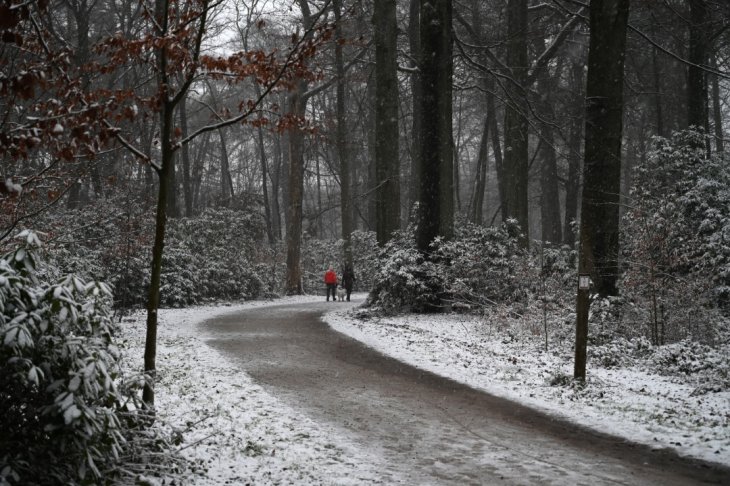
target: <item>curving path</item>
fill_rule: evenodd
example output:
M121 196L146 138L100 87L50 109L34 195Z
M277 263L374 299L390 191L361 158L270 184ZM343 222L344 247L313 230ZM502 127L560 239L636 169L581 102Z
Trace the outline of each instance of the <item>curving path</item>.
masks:
M482 485L667 485L730 484L730 469L680 457L668 450L656 450L582 428L501 398L492 396L387 357L333 330L320 320L320 316L334 306L355 305L359 303L320 303L257 308L207 321L199 328L207 342L228 356L271 393L324 426L340 429L361 447L373 449L388 460L381 476L385 484L404 480L407 484Z

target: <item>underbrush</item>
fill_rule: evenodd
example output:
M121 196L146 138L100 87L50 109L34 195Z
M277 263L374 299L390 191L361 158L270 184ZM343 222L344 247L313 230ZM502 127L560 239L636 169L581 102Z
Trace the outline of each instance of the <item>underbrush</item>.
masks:
M57 269L44 266L40 259L40 241L34 233L25 231L19 235L20 242L14 249L0 258L0 428L0 484L108 484L138 475L133 470L148 460L153 453L160 456L156 463L172 471L182 464L170 452L163 435L149 424L149 417L142 411L138 398L143 379L123 380L120 364L121 355L116 338L117 327L111 319L112 294L104 283L89 281L75 275L64 275L49 281L44 276L59 273Z

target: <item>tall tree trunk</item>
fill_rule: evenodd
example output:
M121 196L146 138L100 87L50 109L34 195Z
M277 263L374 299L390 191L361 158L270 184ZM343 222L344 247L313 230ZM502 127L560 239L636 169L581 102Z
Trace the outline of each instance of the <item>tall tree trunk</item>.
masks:
M289 112L294 116L295 124L288 132L288 154L289 166L287 190L288 195L286 227L287 231L286 239L287 243L287 260L286 293L290 295L303 294L301 266L301 248L303 209L304 181L304 133L300 125L304 123L308 99L306 95L308 85L306 81L300 80L289 95L288 102ZM298 0L302 15L302 20L307 36L311 36L313 21L308 0Z
M543 122L540 135L542 143L538 149L537 155L540 162L540 199L541 237L542 241L557 244L562 243L562 231L557 159L553 126L556 116L553 108L554 102L553 94L557 91L557 78L561 76L562 68L561 62L554 77L547 71L537 79L537 90L541 97L538 101L537 109ZM537 52L545 52L546 44L542 37L534 42Z
M666 136L662 103L662 74L661 65L659 61L658 48L656 47L652 47L652 59L654 90L654 98L657 134L662 137ZM656 22L651 22L652 36L656 39Z
M476 174L474 184L474 191L471 206L471 219L473 223L479 225L483 223L483 208L486 189L488 166L488 151L489 129L489 116L485 115L477 158L476 169Z
M693 127L703 132L707 124L707 87L704 70L702 66L706 65L708 58L708 42L707 33L709 18L706 0L687 0L690 8L689 43L689 60L687 76L688 127Z
M720 153L724 152L724 142L723 119L722 114L719 81L719 76L714 73L711 77L712 86L713 116L713 124L716 147L716 151ZM711 57L711 67L716 71L718 70L716 53L713 53Z
M420 72L413 72L410 77L412 100L412 123L411 146L411 159L409 193L408 211L412 211L414 204L419 200L419 190L417 182L420 178L420 173L422 134L421 122L422 118L421 106L422 102L422 85ZM409 17L408 36L412 68L417 68L418 64L417 60L421 58L420 39L420 0L410 0L409 9Z
M507 23L508 35L506 60L510 70L511 79L506 82L507 90L507 103L505 109L504 132L505 130L504 179L506 212L507 218L514 218L518 223L522 232L520 242L523 247L529 247L528 193L528 130L526 88L528 64L527 35L527 21L528 9L527 0L508 0L507 13Z
M421 50L422 54L420 66L423 93L422 104L422 152L420 187L420 206L416 236L417 247L424 254L430 254L430 245L437 235L448 239L453 236L453 225L454 209L453 186L452 103L452 76L453 70L452 47L452 2L448 0L421 0Z
M301 253L301 237L303 217L304 149L304 134L300 126L290 128L288 135L288 153L289 157L287 223L287 272L286 291L288 295L302 294ZM306 82L299 82L295 91L290 94L288 111L294 115L298 121L303 121L306 110L306 99L302 98L306 90ZM300 3L307 3L305 0Z
M623 104L623 80L629 0L592 0L590 12L590 37L586 94L586 109L584 178L581 206L579 273L590 274L594 283L594 290L601 296L617 296L619 241L619 203L621 179L621 147ZM588 303L588 291L578 290L574 376L580 379L585 379Z
M231 206L234 194L232 179L230 172L230 165L225 134L224 129L222 128L217 130L219 135L221 155L221 166L220 183L221 193L220 204L224 207L229 207Z
M169 186L167 190L167 216L173 218L177 218L179 215L177 200L177 173L174 161L177 154L173 153L173 161L170 165L168 172Z
M183 173L183 190L185 209L185 216L189 218L193 216L193 185L191 179L191 173L189 147L186 143L181 149L181 154ZM186 104L187 96L181 100L179 107L179 112L182 135L182 139L187 138L188 134L188 124Z
M381 246L391 239L392 233L400 228L400 183L398 107L396 0L375 0L374 7L373 23L375 27L375 82L376 88L375 137L376 199L376 229L377 241Z
M560 209L559 189L557 167L557 158L554 145L555 141L552 127L546 125L542 131L543 143L540 148L541 172L541 215L542 241L557 244L562 243L562 229Z
M259 155L261 170L262 198L265 212L266 230L269 244L273 244L275 240L272 228L272 218L268 190L268 166L263 135L263 129L260 124L257 128L257 138L259 150Z
M345 73L343 55L343 36L341 28L341 0L333 0L333 6L336 23L335 32L336 41L335 48L335 61L337 78L336 93L336 117L337 121L336 134L336 148L339 160L341 213L341 236L344 243L343 247L345 264L352 269L351 235L353 230L353 217L351 191L351 172L347 139L347 128L345 82Z
M500 136L495 102L495 96L493 91L494 87L494 81L492 77L490 80L490 89L487 94L487 116L490 129L492 146L495 162L495 170L497 177L497 187L498 191L501 217L502 221L506 221L507 217L506 190L504 186L505 177L504 174L504 164L501 146Z
M282 222L280 202L279 196L282 177L281 174L283 163L281 136L277 135L275 139L274 168L272 175L272 195L271 199L273 220L273 234L277 240L281 240L282 236Z
M568 140L568 173L565 188L565 213L564 220L563 241L568 244L570 248L574 248L576 239L575 226L578 215L578 203L580 184L580 173L585 113L584 64L583 60L573 59L571 66L570 83L574 98L573 106L577 109L572 113Z
M366 122L368 128L367 133L367 145L369 149L368 153L367 176L368 191L366 221L367 230L372 230L376 228L377 212L376 202L377 196L376 153L375 149L376 145L376 133L375 110L368 110L368 118ZM373 68L369 74L369 81L366 88L368 101L369 106L375 107L376 103L375 84L373 77L376 71Z

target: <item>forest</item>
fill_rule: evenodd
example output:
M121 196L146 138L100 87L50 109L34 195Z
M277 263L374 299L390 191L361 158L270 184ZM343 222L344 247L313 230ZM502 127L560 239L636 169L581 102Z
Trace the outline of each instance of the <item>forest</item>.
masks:
M555 328L572 336L576 381L590 375L590 348L611 343L641 343L654 348L680 343L694 350L691 360L724 355L710 366L716 391L730 390L730 158L723 147L730 107L730 2L715 0L0 0L0 408L0 484L81 482L125 475L118 462L170 446L154 429L158 309L325 292L321 277L328 266L355 268L357 291L368 292L366 311L377 315L464 313L492 322L529 321L546 345ZM123 317L141 308L146 316L144 359L137 378L121 380L117 334Z

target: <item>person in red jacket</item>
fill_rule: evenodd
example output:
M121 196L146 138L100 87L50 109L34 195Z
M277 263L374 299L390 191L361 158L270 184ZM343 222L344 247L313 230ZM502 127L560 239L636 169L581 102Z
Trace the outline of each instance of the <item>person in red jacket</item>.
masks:
M327 301L329 301L330 294L331 292L333 302L336 302L337 275L334 271L331 265L325 273L324 277L324 281L326 285Z

